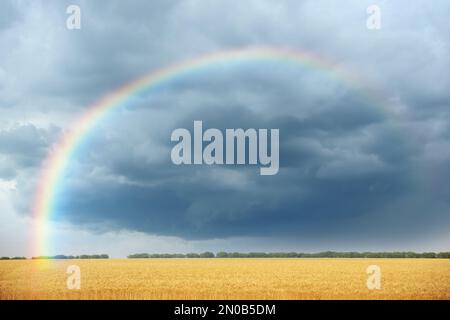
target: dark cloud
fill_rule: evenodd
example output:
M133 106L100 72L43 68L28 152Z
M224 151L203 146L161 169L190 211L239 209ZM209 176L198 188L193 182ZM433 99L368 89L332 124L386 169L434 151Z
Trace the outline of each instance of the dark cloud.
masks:
M259 85L254 73L261 75L262 62L259 69L242 65L234 72L229 71L224 74L217 70L181 79L163 88L163 96L158 101L157 108L153 109L154 96L160 93L152 91L141 95L137 107L132 107L132 102L116 112L94 131L79 150L59 196L58 217L80 224L124 228L164 235L171 235L192 239L203 239L237 236L294 236L342 230L353 219L369 211L383 210L385 206L411 192L412 168L405 165L417 152L399 132L389 128L389 118L369 102L361 98L359 91L338 84L328 95L311 94L300 84L283 99L283 104L266 108L250 103L253 92L264 101L275 101L293 79L298 77L289 65L278 65L278 74L271 78L268 71ZM280 174L270 177L259 176L257 167L238 167L174 166L170 159L170 135L172 130L180 127L192 130L194 120L202 120L205 128L279 128L281 139L280 155L281 163ZM336 82L324 73L322 80L323 85L331 86ZM298 67L297 73L314 76L318 72ZM283 69L289 70L284 79L280 75Z
M27 124L23 125L16 125L8 129L2 130L0 132L0 156L1 164L0 177L9 180L15 177L17 173L28 168L34 168L39 167L42 161L45 157L47 155L49 146L54 142L53 138L58 131L57 128L51 128L50 130L40 129L31 124Z
M21 21L21 17L20 10L14 2L7 1L2 5L2 9L0 12L0 33L5 30L11 27L16 23L18 23Z

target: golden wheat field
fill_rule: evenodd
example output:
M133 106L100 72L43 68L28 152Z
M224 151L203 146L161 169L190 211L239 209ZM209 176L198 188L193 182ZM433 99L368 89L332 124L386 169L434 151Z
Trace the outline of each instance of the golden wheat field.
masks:
M216 259L156 259L132 260L120 259L98 260L52 260L0 261L0 299L7 299L450 299L450 260L431 259ZM367 277L366 270L369 265L378 265L381 269L381 288L377 290L369 290L366 285ZM66 269L71 265L80 266L81 278L81 286L79 290L68 290Z

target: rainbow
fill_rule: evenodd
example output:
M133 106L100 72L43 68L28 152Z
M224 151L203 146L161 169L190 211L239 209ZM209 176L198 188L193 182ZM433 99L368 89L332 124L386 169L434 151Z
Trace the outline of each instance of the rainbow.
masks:
M354 73L350 73L343 70L336 64L321 57L303 50L302 51L285 48L261 47L251 47L210 53L199 57L183 61L144 75L111 92L90 106L65 132L53 148L43 163L41 175L38 181L32 208L33 218L32 242L31 254L36 256L48 254L48 223L54 212L56 193L64 172L71 158L87 133L111 110L120 105L130 97L146 89L157 86L184 75L221 63L256 61L279 61L324 70L332 76L361 92L363 90L365 95L372 101L380 100L372 93L362 89L360 79L355 78ZM383 105L375 101L374 105Z

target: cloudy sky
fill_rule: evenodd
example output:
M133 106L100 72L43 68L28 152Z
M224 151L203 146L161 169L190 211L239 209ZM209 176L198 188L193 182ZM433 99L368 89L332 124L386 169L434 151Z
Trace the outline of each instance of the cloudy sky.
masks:
M32 221L31 207L42 164L63 133L96 100L137 77L183 60L218 51L261 46L306 50L327 58L362 82L355 84L340 80L325 70L275 61L215 65L175 79L156 90L142 91L102 119L90 132L71 159L60 187L51 226L51 240L47 254L108 253L116 258L137 252L245 251L396 250L450 250L450 30L448 1L328 1L196 0L174 1L2 1L0 13L0 202L0 255L28 255ZM193 129L193 120L202 120L205 128L280 128L280 172L273 176L261 176L255 166L175 166L170 159L170 133L177 128ZM66 8L73 3L81 7L81 30L66 29ZM373 3L381 8L381 30L368 30L366 8ZM376 92L377 99L368 98L366 91Z

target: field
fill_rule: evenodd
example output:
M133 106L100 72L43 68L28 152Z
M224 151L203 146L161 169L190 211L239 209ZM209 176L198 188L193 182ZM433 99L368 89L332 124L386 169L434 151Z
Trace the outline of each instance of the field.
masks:
M216 259L156 259L130 260L120 259L98 260L46 260L0 261L0 299L450 299L450 260L438 259ZM368 290L366 283L368 276L365 271L369 265L378 265L381 269L381 288L377 290ZM80 266L81 276L81 288L77 290L68 290L66 281L69 276L65 271L70 264Z

